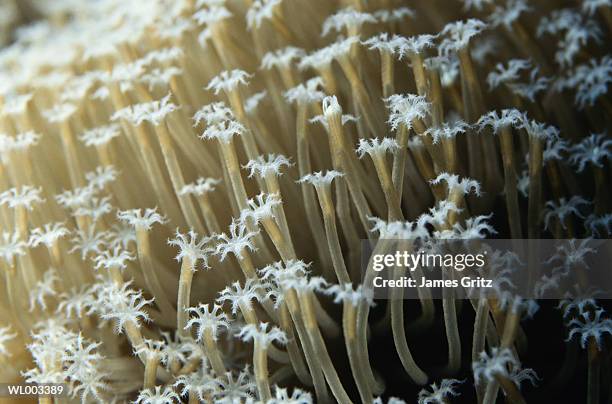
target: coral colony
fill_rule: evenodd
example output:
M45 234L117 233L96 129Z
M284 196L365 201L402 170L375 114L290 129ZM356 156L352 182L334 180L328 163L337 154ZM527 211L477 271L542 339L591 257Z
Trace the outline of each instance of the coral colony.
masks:
M589 240L609 238L612 233L611 154L612 103L607 90L612 78L612 0L54 0L6 0L0 4L0 383L63 383L64 397L38 396L39 402L230 403L563 403L603 403L612 400L612 323L607 302L577 289L549 301L500 290L521 265L516 256L494 252L482 271L497 276L493 293L460 297L448 288L436 299L429 283L419 287L419 299L403 299L403 289L393 288L390 300L375 298L371 285L379 269L361 256L364 239L376 247L382 240L421 241L434 247L439 240L526 239L566 239L552 259L557 269L535 281L540 292L555 290L574 270L588 270ZM425 271L418 263L396 271L406 277Z

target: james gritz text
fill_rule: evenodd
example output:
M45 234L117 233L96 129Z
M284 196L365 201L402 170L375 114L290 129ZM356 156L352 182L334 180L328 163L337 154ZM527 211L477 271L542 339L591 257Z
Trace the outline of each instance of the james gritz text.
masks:
M465 276L458 280L456 279L428 279L424 277L420 279L420 283L415 279L407 277L401 277L397 279L385 279L381 277L375 277L372 282L374 288L413 288L417 287L438 288L455 288L461 286L465 288L493 288L493 280L480 277L473 278Z

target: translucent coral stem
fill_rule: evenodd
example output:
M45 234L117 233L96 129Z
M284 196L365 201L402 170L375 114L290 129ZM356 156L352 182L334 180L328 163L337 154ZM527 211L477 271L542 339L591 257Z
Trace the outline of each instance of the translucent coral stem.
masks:
M17 313L21 313L25 310L21 305L16 295L15 283L16 271L13 269L6 268L2 268L2 272L4 272L5 276L5 284L7 300L12 313L14 314L13 317L23 333L27 335L29 332L30 327L28 326L27 321L23 316L17 315Z
M311 374L316 396L318 402L327 403L331 401L322 368L319 364L319 359L316 355L316 352L310 339L301 312L302 311L296 290L287 290L287 306L296 329L302 347L306 362Z
M393 54L385 50L380 50L381 74L381 78L382 86L383 98L387 98L395 93L394 78L394 73Z
M60 132L62 144L68 167L69 177L73 187L81 187L84 183L84 179L82 176L83 170L79 158L75 139L72 127L68 121L64 121L61 125Z
M151 355L151 357L146 359L145 365L143 387L145 389L152 389L155 385L157 371L160 361L159 355Z
M389 302L391 306L391 323L394 343L401 362L405 370L413 381L419 385L426 385L428 378L427 374L418 366L414 360L406 339L404 319L404 289L400 288L393 288L391 291L391 298ZM395 279L399 279L406 274L405 268L396 268L395 273Z
M18 235L20 239L25 240L28 238L28 213L26 207L21 205L14 207L14 214L15 228Z
M316 186L316 190L323 215L326 236L334 270L337 278L340 284L343 284L351 282L343 256L337 231L335 211L331 195L331 188L330 184L321 184Z
M480 353L484 351L486 339L486 332L489 315L488 304L487 300L483 298L479 298L477 303L476 310L476 314L474 324L473 338L471 358L473 362L477 361Z
M292 245L285 239L283 232L276 221L272 218L268 218L262 220L263 227L265 228L266 232L272 241L275 247L279 253L283 261L286 262L296 258L296 255Z
M432 293L429 288L418 285L416 290L421 304L421 314L413 323L408 325L408 330L421 331L430 327L431 327L435 319L435 306L432 297ZM417 266L412 272L415 280L424 279L424 274L422 268Z
M485 350L486 342L486 332L488 324L489 316L488 304L486 299L480 297L476 303L472 302L475 306L476 313L474 323L471 358L473 363L479 360L479 354ZM477 385L475 386L478 403L482 403L485 390L485 386L481 385Z
M140 329L139 325L132 321L127 321L124 326L125 328L125 332L129 341L131 345L134 349L140 347L144 346L144 339ZM146 365L147 359L144 353L138 355L142 363Z
M176 312L157 274L156 268L153 262L152 252L151 248L149 235L147 230L143 228L137 228L136 231L138 259L148 290L155 296L155 302L162 312L174 319L176 315Z
M256 339L253 356L253 363L256 382L257 389L259 398L262 402L266 402L271 399L271 393L268 372L267 349L260 343Z
M447 369L448 373L453 375L457 373L461 366L461 344L458 325L456 303L454 292L453 288L443 288L443 297L442 301L444 317L444 321L446 332L446 337L448 345L448 358ZM444 271L443 276L446 277L446 271Z
M247 200L247 195L243 179L241 174L239 161L233 141L233 139L230 139L226 142L220 141L220 148L230 182L236 204L240 210L248 209ZM270 251L260 235L257 235L255 239L258 248L260 249L264 259L271 259ZM249 231L253 231L253 226L249 223L247 227Z
M247 195L240 169L240 165L234 144L232 139L230 139L226 142L220 142L220 147L227 172L231 185L237 207L241 210L248 209L247 200ZM260 235L257 235L255 239L258 248L260 248L264 258L271 259L271 255L269 250ZM253 230L253 226L251 224L247 224L247 228L251 231Z
M351 156L343 132L340 114L335 113L330 115L327 119L329 127L329 142L332 153L332 159L334 168L344 173L346 178L347 184L354 204L359 214L359 218L365 229L369 229L368 217L373 216L363 193L359 179L356 174L353 164L351 162Z
M250 127L249 119L244 108L244 101L239 89L235 89L226 93L233 111L240 122L247 127ZM255 139L251 130L247 130L242 134L241 138L246 154L249 159L255 159L260 154Z
M501 337L501 341L500 343L503 348L510 348L513 346L520 324L520 319L521 315L520 311L516 311L511 309L507 314L504 323L503 333Z
M192 199L187 195L179 195L185 184L184 179L175 150L174 149L171 138L165 123L162 123L156 127L162 152L171 181L180 206L184 216L189 226L193 228L200 233L204 233L204 229L196 212Z
M599 398L600 396L600 382L601 374L600 370L601 364L600 354L597 342L594 337L590 337L587 348L588 354L588 365L587 388L587 397L586 404L595 404L600 402Z
M363 117L369 130L373 136L376 136L383 127L384 126L379 112L372 102L371 98L363 82L359 77L358 71L348 57L346 56L338 59L339 63L351 86L351 91L356 101L359 106Z
M343 305L343 332L351 369L354 378L358 389L362 403L368 403L372 401L373 394L361 361L362 357L359 353L359 343L357 337L357 313L355 305L350 301L345 301Z
M214 371L218 375L226 375L226 368L224 363L222 354L212 333L211 329L205 329L203 337L205 350L206 350L208 360L209 360Z
M319 365L322 369L328 384L337 402L349 404L352 402L341 383L337 372L330 357L317 323L315 311L312 302L313 297L309 291L304 295L300 294L302 305L302 312L307 332Z
M596 213L603 214L609 211L610 206L609 187L609 183L610 183L606 174L606 170L602 167L592 166L595 182L595 196L594 200L595 204L595 209Z
M220 233L221 229L217 216L214 211L211 203L209 195L202 195L197 197L197 200L205 222L209 234L216 234Z
M313 236L315 246L322 262L323 272L327 278L331 274L331 260L325 244L325 235L320 213L317 207L317 202L313 188L307 184L301 184L301 190L305 211L308 217L308 225ZM307 114L308 106L303 103L298 103L297 110L296 126L297 138L297 147L298 169L300 178L312 172L312 166L310 156L308 139L306 135Z
M177 302L177 330L178 334L184 337L188 335L188 331L185 329L188 321L188 314L186 310L190 305L191 288L192 284L194 269L193 267L195 263L188 257L182 258L179 280Z
M360 242L360 238L351 207L350 198L347 184L343 181L338 181L335 185L335 195L337 219L340 224L340 228L343 234L347 248L347 256L349 260L349 265L352 270L348 273L353 277L359 277L359 269L357 264L354 260L351 260L358 252L357 248Z
M281 204L275 207L276 216L275 216L279 226L283 234L284 239L290 249L294 250L293 242L291 236L283 204ZM282 196L279 182L278 178L275 174L271 173L264 177L264 179L268 194L277 194L282 201Z
M265 126L264 121L260 115L256 113L251 113L249 117L252 128L256 136L256 141L261 149L268 150L275 153L286 153L287 150L292 150L291 146L286 145L286 143L295 141L293 138L289 139L285 136L279 138L273 135L266 125ZM280 120L283 127L289 125L284 118ZM288 108L285 104L278 108ZM283 98L279 101L274 101L275 103L280 102L284 102ZM290 133L290 129L282 129L288 131L285 133ZM272 98L275 100L276 96ZM278 92L281 92L280 88Z
M149 135L146 131L143 125L141 125L134 128L134 129L143 160L154 191L164 212L172 218L182 223L182 215L174 199L172 198L173 192L168 188L166 178L155 158L155 153Z
M535 137L530 137L529 158L529 188L528 193L529 197L528 204L528 238L533 239L539 239L540 233L542 194L542 171L543 141Z
M429 85L427 76L422 55L418 53L410 52L409 56L410 58L412 70L418 94L422 96L428 97L429 89Z
M508 215L511 237L519 240L522 236L520 214L518 200L517 182L516 173L514 153L514 146L512 136L512 130L510 126L506 126L501 129L500 138L502 153L502 157L504 173L504 191L506 198L506 207Z
M432 123L434 127L439 127L444 122L444 100L440 75L438 69L429 69L429 80L430 86L429 97L431 104L431 111ZM448 172L456 172L456 170L448 168Z
M310 375L301 350L300 350L297 338L295 334L289 311L286 304L283 302L279 308L279 325L288 338L287 348L287 352L289 356L289 362L293 368L296 375L300 381L306 385L311 386L313 385L313 381L311 375Z
M370 305L363 301L359 303L357 310L357 326L358 338L360 346L360 354L362 357L361 361L364 365L364 370L375 394L381 394L384 389L384 385L377 380L371 367L371 363L369 359L368 346L368 320L370 309ZM373 268L373 262L370 258L362 282L363 287L372 290L373 284L373 280L377 272ZM378 240L374 246L371 257L385 253L388 249L388 241L382 240Z
M461 88L463 100L463 111L464 119L470 122L475 122L484 111L484 102L482 97L482 93L479 81L475 71L470 53L469 46L458 52L460 62L461 80ZM468 167L470 177L482 181L485 175L485 167L482 146L480 140L477 136L473 136L467 135L468 153Z
M405 125L402 124L398 129L396 136L396 140L398 144L398 149L394 155L392 169L392 182L396 190L396 193L400 198L403 192L404 178L408 148L409 132Z
M396 189L393 185L392 179L388 169L388 165L384 155L377 153L372 156L373 162L384 193L388 208L388 217L390 221L396 221L404 219L401 207L401 201Z
M362 371L363 371L372 391L376 395L381 395L385 390L385 383L381 378L377 378L373 371L369 357L367 341L367 317L364 321L363 314L363 307L368 307L369 305L365 302L360 302L357 308L357 324L356 328L357 332L357 341L358 345L357 354L359 357L359 361Z
M497 397L499 390L499 385L497 381L493 380L486 384L485 393L483 399L482 404L495 404L497 401Z

